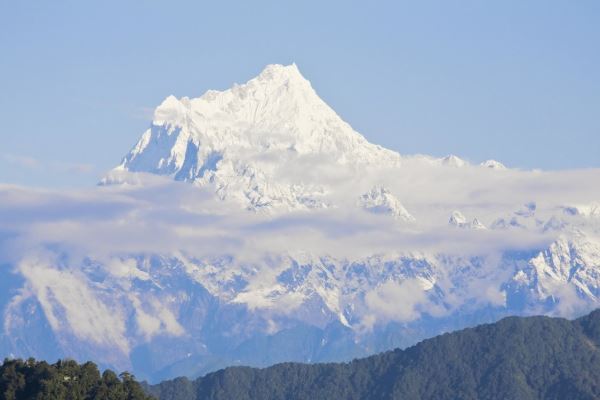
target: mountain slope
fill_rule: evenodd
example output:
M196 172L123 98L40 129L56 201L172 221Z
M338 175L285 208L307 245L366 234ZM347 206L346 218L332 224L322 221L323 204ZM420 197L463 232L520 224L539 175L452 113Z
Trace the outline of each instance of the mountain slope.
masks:
M271 65L256 78L223 92L210 91L196 99L168 97L157 109L148 130L115 170L111 171L99 186L75 191L53 191L0 185L0 305L2 312L0 354L17 357L94 359L104 368L133 371L139 378L155 381L180 375L197 376L231 365L266 366L286 361L303 362L344 361L415 343L439 333L493 321L508 315L578 316L600 306L600 219L596 210L600 195L600 170L528 171L505 168L497 162L471 163L452 155L444 158L402 155L370 143L327 107L295 66Z
M161 400L240 399L264 400L323 399L339 398L348 399L520 399L597 399L600 395L600 310L573 321L548 317L507 318L493 324L480 326L426 340L406 350L397 350L342 364L282 364L264 369L236 367L216 372L192 382L182 379L165 382L147 389Z

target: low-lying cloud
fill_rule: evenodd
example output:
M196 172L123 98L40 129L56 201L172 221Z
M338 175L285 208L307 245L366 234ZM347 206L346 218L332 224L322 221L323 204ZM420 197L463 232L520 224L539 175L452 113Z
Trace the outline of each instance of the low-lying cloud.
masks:
M98 289L79 268L91 262L102 264L111 277L122 286L133 278L150 281L147 272L140 270L138 256L158 255L186 260L209 260L229 255L232 264L254 268L246 287L225 300L248 305L251 310L269 308L276 313L285 313L297 308L304 300L299 291L282 294L285 288L278 289L278 274L289 266L277 265L277 258L285 261L330 257L344 263L376 257L395 259L411 255L418 257L456 257L452 263L437 262L439 270L434 283L421 276L389 278L365 292L360 326L365 330L385 321L411 322L423 314L440 315L470 305L503 306L506 294L498 282L509 282L513 270L500 268L504 252L536 252L546 248L564 232L543 227L551 217L564 219L575 231L598 235L598 220L563 214L561 206L600 201L600 188L587 183L597 181L599 170L555 172L497 171L468 167L460 171L449 168L413 166L409 160L403 167L403 174L386 175L386 171L378 171L380 184L385 185L416 218L416 222L398 221L388 215L374 215L357 208L355 192L368 190L372 177L353 186L341 178L337 189L326 193L328 202L334 206L324 209L263 213L246 211L233 201L219 201L210 185L204 187L143 174L132 175L129 184L63 191L0 185L0 262L13 266L28 281L24 292L36 297L53 329L72 329L79 338L104 343L128 352L131 344L127 338L124 314L130 311L94 294ZM149 297L143 299L125 285L122 290L133 311L139 336L148 340L156 335L184 336L186 330L178 321L177 310ZM448 225L448 218L453 210L460 210L470 220L476 217L489 227L499 218L519 218L523 226L505 229L464 229ZM568 306L580 301L571 287L559 290L565 300L561 307L566 313L575 308ZM213 281L203 283L210 292L218 294L219 279L234 279L211 271ZM342 315L343 299L328 294L327 306ZM515 212L528 202L536 202L535 215L525 217ZM481 263L474 269L471 257L481 257ZM442 303L438 293L426 285L434 285L444 296ZM460 270L461 262L455 259L464 259L465 271Z

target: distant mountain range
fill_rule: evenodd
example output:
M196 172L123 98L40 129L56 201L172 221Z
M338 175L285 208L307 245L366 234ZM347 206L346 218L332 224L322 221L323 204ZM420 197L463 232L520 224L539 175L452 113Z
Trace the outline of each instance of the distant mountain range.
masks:
M55 191L0 185L0 304L3 314L0 354L17 357L94 359L103 367L126 370L153 382L181 375L196 376L232 365L266 366L286 361L309 362L344 361L415 343L427 337L512 315L579 316L600 306L600 170L526 171L506 167L497 161L469 162L458 157L406 156L370 143L340 118L318 95L296 66L269 65L254 79L225 91L209 91L197 99L168 97L156 110L149 128L115 169L107 173L98 186L83 190Z
M544 317L510 317L493 324L479 326L429 339L405 350L396 350L342 364L280 364L264 369L234 367L219 371L193 381L181 378L146 387L147 391L161 400L202 400L235 399L240 400L361 399L368 400L391 399L451 400L458 399L543 399L600 399L600 309L586 316L573 321Z

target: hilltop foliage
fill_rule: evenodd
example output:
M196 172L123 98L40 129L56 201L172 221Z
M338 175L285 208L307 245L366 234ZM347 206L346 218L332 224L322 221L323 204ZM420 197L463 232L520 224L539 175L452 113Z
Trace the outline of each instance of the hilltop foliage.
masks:
M90 361L80 365L72 360L60 360L54 364L50 364L44 361L13 359L5 359L0 369L0 398L4 400L148 400L152 399L142 389L140 385L131 374L125 372L118 376L110 369L101 374L96 365Z

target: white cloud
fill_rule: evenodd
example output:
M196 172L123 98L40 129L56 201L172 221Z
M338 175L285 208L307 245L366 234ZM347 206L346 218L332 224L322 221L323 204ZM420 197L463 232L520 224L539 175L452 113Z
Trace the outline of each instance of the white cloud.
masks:
M137 294L130 293L128 297L135 309L135 316L138 332L148 341L153 337L160 334L165 334L173 336L182 336L185 332L184 328L180 325L172 311L168 309L166 305L160 303L158 299L152 297L148 299L149 295L141 296ZM140 297L146 297L142 303Z
M160 334L175 335L185 334L174 309L152 303L152 299L129 298L129 311L115 308L108 297L80 269L85 260L94 260L126 291L135 279L152 284L152 277L140 265L137 255L160 255L205 261L227 254L232 255L229 268L256 266L255 273L247 273L248 285L234 293L219 293L219 286L232 278L232 271L220 271L218 266L199 263L204 269L189 266L190 273L212 293L243 303L254 309L270 308L273 312L292 313L306 300L301 293L278 286L277 276L285 267L286 257L319 261L321 256L332 257L341 265L347 261L378 256L396 260L406 254L443 255L454 259L436 266L435 286L444 292L444 309L435 303L416 277L404 277L389 281L366 293L362 323L366 328L380 321L412 321L422 314L441 315L469 304L474 308L486 304L503 306L505 294L499 283L511 280L512 269L503 270L499 255L506 251L525 251L545 248L557 238L558 232L543 230L540 223L555 214L562 204L586 204L600 199L600 187L585 183L598 181L599 170L555 172L497 171L473 167L445 169L412 166L410 159L390 177L382 170L378 179L397 196L418 221L409 226L397 223L394 219L362 212L355 207L357 195L369 189L370 176L352 186L342 178L337 190L326 194L334 207L325 210L264 214L251 213L240 209L238 204L214 199L210 189L143 174L130 176L130 184L66 191L46 190L0 185L0 261L18 265L29 286L29 291L39 299L54 329L65 329L65 322L81 337L100 342L111 343L126 352L130 345L125 338L125 312L133 313L140 335L148 339ZM532 229L476 230L451 229L447 225L448 217L454 209L488 223L500 216L515 216L514 211L529 201L537 201L536 213L526 221ZM69 254L63 267L27 258L41 249L55 255ZM339 312L343 298L340 288L333 287L323 294L332 310ZM570 222L592 233L599 230L598 220L583 220L581 216L572 216ZM558 293L564 298L560 306L568 313L570 304L579 304L568 289ZM462 271L459 267L477 255L486 261L475 269ZM338 171L328 171L332 183L343 174ZM84 313L71 304L85 305L92 312ZM461 276L461 286L457 286L456 276Z
M129 343L126 337L124 317L118 307L100 299L97 291L92 290L84 277L71 270L62 270L55 265L50 265L52 254L44 253L42 257L32 256L23 259L18 267L25 278L30 292L37 298L48 320L54 331L66 331L71 332L80 339L87 340L111 348L117 348L125 354L129 353Z
M5 162L15 165L19 167L31 169L36 169L40 166L40 162L35 158L28 156L21 155L17 155L5 153L5 154L1 155Z
M82 163L58 161L43 161L35 157L24 155L18 155L7 153L3 153L0 157L6 163L22 168L33 170L46 170L54 172L69 173L73 173L81 175L85 175L93 173L95 170L95 166L88 163Z
M366 294L365 299L369 314L376 315L376 320L407 322L418 318L420 314L419 307L425 305L428 299L426 290L424 291L422 285L418 279L407 279L399 282L388 281ZM369 318L365 321L367 326L373 319Z

